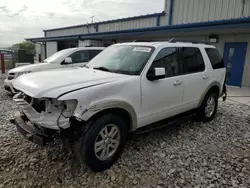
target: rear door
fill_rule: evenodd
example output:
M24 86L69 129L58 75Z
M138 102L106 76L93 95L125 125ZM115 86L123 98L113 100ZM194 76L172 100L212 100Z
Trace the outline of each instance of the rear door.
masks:
M183 68L183 74L182 78L184 86L183 105L183 109L188 110L195 108L196 108L199 102L200 98L202 94L206 88L209 82L209 75L207 71L207 69L205 69L205 65L202 54L199 48L193 47L180 47L179 50Z

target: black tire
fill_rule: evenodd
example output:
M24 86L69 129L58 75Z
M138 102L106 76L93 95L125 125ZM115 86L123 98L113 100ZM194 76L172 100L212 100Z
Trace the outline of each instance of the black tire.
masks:
M84 164L88 166L86 167L88 167L95 172L99 172L107 169L113 165L117 160L120 156L122 152L127 139L128 128L123 120L119 117L113 114L108 114L100 117L96 120L93 122L89 122L88 129L85 133L82 134L78 142L75 143L74 148L77 157L83 165ZM116 150L112 156L104 160L101 160L96 156L95 151L95 144L97 137L99 134L107 125L116 125L120 132L120 141Z
M203 122L208 122L213 120L217 112L218 102L218 96L217 94L213 92L208 92L210 93L207 93L201 105L197 110L197 119ZM215 103L213 113L212 111L210 115L206 114L206 109L208 100L212 97L213 98Z

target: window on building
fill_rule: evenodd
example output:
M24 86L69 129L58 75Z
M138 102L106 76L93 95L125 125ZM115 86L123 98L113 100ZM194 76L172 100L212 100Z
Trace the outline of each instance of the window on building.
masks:
M161 50L157 55L151 66L150 70L154 69L155 68L163 68L164 66L166 73L166 77L171 77L179 75L181 73L180 68L180 64L178 59L177 50L176 48L165 48Z
M198 48L188 47L181 47L179 53L180 51L180 55L182 63L183 69L183 73L186 74L198 72L204 71L205 70L205 66L202 55L199 49Z
M89 51L85 50L83 51L78 51L74 53L71 55L70 56L72 59L72 63L77 63L88 62L89 60Z
M212 65L213 69L218 69L223 68L225 67L223 59L220 55L217 49L213 48L207 48L205 49L208 56ZM232 53L233 55L233 52Z

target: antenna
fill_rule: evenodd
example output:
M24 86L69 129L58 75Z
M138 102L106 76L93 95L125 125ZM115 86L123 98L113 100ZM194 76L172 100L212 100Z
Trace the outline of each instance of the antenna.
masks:
M92 20L91 24L92 23L94 23L94 19L95 15L94 15L90 17Z

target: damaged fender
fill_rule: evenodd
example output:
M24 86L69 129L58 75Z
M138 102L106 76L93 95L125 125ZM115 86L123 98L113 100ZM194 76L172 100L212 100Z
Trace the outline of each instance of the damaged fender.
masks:
M105 101L97 104L92 105L84 110L80 108L75 111L74 115L77 119L81 119L82 121L86 121L88 120L94 115L104 110L115 108L119 108L124 110L128 112L130 116L132 125L131 126L130 131L132 131L136 130L137 126L137 116L135 111L133 107L129 104L123 101Z

